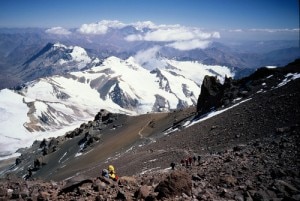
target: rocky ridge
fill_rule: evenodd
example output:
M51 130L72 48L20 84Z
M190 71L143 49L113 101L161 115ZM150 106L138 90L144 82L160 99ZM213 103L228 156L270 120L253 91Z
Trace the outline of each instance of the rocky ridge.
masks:
M68 47L62 44L58 43L52 44L54 43L48 43L38 52L30 58L21 66L22 70L20 73L20 77L25 81L31 81L43 77L54 75L58 75L63 74L67 72L78 71L87 68L87 69L97 65L100 61L99 59L94 57L92 58L89 56L85 49L78 46L70 46Z
M0 197L4 199L44 200L203 200L300 200L299 150L300 112L299 108L300 98L300 79L289 79L295 75L287 73L299 73L299 60L284 68L280 69L261 69L251 76L237 81L231 81L229 88L219 85L223 95L216 100L230 100L227 106L232 106L237 98L247 98L245 102L205 121L183 129L186 120L196 119L203 115L198 106L198 116L189 111L184 115L175 112L174 119L167 124L175 128L182 128L167 135L157 137L153 143L135 147L118 158L111 158L108 162L114 164L120 177L117 183L99 176L101 168L107 166L105 162L93 169L78 172L71 177L63 180L51 181L39 180L38 176L26 181L19 178L15 178L10 174L0 182ZM180 160L194 155L201 156L201 160L187 167L180 164ZM148 126L159 131L159 121L149 121ZM175 170L169 168L171 161L176 163ZM114 119L110 126L116 125L116 119ZM211 106L205 111L211 111ZM121 128L125 130L125 123ZM91 146L98 146L92 142ZM90 121L89 125L95 123Z
M140 175L120 177L118 183L100 176L95 178L82 175L77 176L65 181L55 182L47 182L39 180L32 180L26 181L15 178L8 177L1 180L0 197L3 198L33 200L143 200L300 200L299 159L296 163L297 153L297 145L295 142L299 141L299 126L291 128L284 128L278 129L276 136L259 140L255 140L246 144L242 144L218 153L202 155L200 163L197 161L188 167L176 165L175 170L168 169L162 172L154 172Z

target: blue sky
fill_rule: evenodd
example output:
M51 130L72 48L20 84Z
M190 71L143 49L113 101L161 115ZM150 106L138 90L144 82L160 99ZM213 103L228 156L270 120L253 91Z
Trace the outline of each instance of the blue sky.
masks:
M299 26L299 4L298 0L0 0L0 27L40 27L47 28L59 26L66 28L77 28L86 23L95 23L104 20L118 20L124 23L133 23L139 21L151 21L157 24L177 24L222 32L222 37L229 35L239 37L241 32L245 33L245 30L259 32L260 37L270 38L271 29L280 32L280 38L299 38ZM289 31L281 32L282 29L294 30L293 32ZM277 37L278 34L272 34Z
M272 29L291 28L298 28L299 24L299 11L298 0L0 0L0 27L45 27L60 26L68 28L74 27L78 27L82 24L96 22L104 19L111 20L118 20L127 23L149 20L157 24L179 24L187 26L195 26L203 28L221 29L266 28Z

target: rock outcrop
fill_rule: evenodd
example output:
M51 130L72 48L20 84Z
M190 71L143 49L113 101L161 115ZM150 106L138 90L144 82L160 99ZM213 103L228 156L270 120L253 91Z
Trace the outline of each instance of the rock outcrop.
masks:
M204 78L201 88L201 93L199 96L197 104L197 111L201 114L203 114L210 111L211 109L215 108L220 107L222 103L222 99L224 95L224 88L222 84L220 83L216 77L206 75Z
M283 68L267 68L265 67L257 69L253 74L247 77L238 80L234 80L230 78L225 77L224 84L222 84L218 81L216 77L206 75L201 87L201 92L198 99L197 106L197 111L199 116L223 106L225 107L233 103L234 100L249 97L254 94L261 90L267 90L271 87L275 87L276 84L279 84L278 81L283 80L285 76L289 73L299 73L299 66L300 60L296 60Z
M138 125L137 134L140 141L150 139L145 135L153 129L156 135L151 136L152 143L141 146L131 147L119 155L109 155L115 157L109 159L99 165L98 161L92 161L98 164L88 169L73 172L73 176L63 180L51 181L40 180L36 177L29 177L25 180L8 173L0 182L0 200L90 200L228 200L245 201L284 200L293 201L300 200L299 148L300 144L300 78L294 79L300 75L299 62L291 64L293 68L289 67L280 69L265 69L259 70L251 76L237 81L226 78L223 86L212 78L208 77L204 85L207 89L206 96L211 96L215 105L208 103L204 109L198 111L203 112L213 107L223 106L228 99L229 105L234 104L237 97L241 98L248 97L246 101L218 115L189 127L177 129L172 133L158 136L157 132L164 121L172 125L173 121L178 122L182 125L191 120L190 115L195 110L177 111L164 116L172 120L154 121L145 115L138 118L144 118L143 123ZM115 130L114 124L121 119L105 111L100 111L95 120L83 125L71 136L65 136L66 140L74 140L77 144L81 139L86 144L91 138L90 128L100 128L99 124L110 128L106 132ZM119 177L118 182L99 176L101 166L107 166L108 162L113 164ZM36 147L41 151L45 147L58 150L47 155L55 154L63 148L60 139L53 139L36 143ZM39 155L33 158L31 166L39 171L50 171L54 165L47 169L48 164L44 164L44 158ZM199 159L189 163L180 163L183 158L200 155ZM14 168L19 168L26 160L24 155L17 159ZM67 160L63 150L57 159L61 161ZM73 160L87 161L87 154L83 158ZM170 166L171 162L175 162L175 171ZM66 146L65 150L70 152L71 146ZM140 120L134 119L133 124L138 124ZM123 132L129 124L121 127ZM113 138L112 142L119 140L121 138ZM63 166L52 175L62 170ZM115 132L111 134L120 137ZM133 118L128 120L131 124Z

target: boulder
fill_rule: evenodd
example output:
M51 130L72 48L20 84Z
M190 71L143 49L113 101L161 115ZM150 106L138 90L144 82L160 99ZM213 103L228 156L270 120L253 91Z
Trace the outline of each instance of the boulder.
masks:
M120 177L118 181L119 185L126 185L137 186L137 180L133 177L125 176L121 176L123 177Z
M144 185L142 186L136 191L134 195L136 197L134 198L140 199L144 199L150 195L150 188L152 188L146 185Z
M127 197L126 193L123 191L119 190L116 197L117 200L128 200Z
M100 192L106 189L107 188L107 184L102 181L98 179L93 183L93 187L94 191L99 192Z
M86 183L90 183L93 184L93 180L91 178L81 175L74 177L68 180L65 186L60 190L59 195L65 193L74 191L76 189L82 185Z
M161 181L155 189L155 192L158 192L158 194L157 198L160 199L164 197L169 198L174 197L178 195L182 195L184 193L190 196L192 191L192 180L190 175L185 172L181 171L173 171L165 180Z
M237 179L233 176L231 175L226 175L222 177L221 178L221 182L227 185L228 186L233 186L237 183Z

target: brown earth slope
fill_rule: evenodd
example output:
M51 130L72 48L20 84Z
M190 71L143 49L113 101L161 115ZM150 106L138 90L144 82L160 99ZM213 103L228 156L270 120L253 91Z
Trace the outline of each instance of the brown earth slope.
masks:
M284 85L277 85L289 78L285 75L289 72L300 72L299 61L282 70L276 71L271 73L263 70L261 74L251 78L244 79L243 83L251 82L251 87L242 103L231 108L215 116L186 128L184 123L198 117L194 115L196 109L190 108L185 110L162 114L149 114L137 117L131 117L123 116L115 119L114 124L109 124L104 130L108 132L85 150L81 156L72 159L78 149L64 158L64 153L72 146L71 141L77 142L82 139L81 135L75 136L63 143L57 151L44 156L47 160L47 164L38 169L32 177L58 181L60 182L29 181L23 181L11 178L2 181L0 186L0 197L7 198L22 196L25 190L24 197L57 200L77 200L81 199L96 200L239 200L300 200L300 177L299 173L300 161L299 149L300 117L300 79L292 80ZM102 169L106 168L109 164L113 164L121 178L117 183L99 176ZM195 155L201 157L200 162L195 162L190 167L181 166L179 161ZM171 127L178 129L164 136L165 130ZM175 171L170 170L170 162L176 162ZM14 189L20 189L13 195ZM56 158L57 163L51 163ZM67 147L64 143L70 143Z

